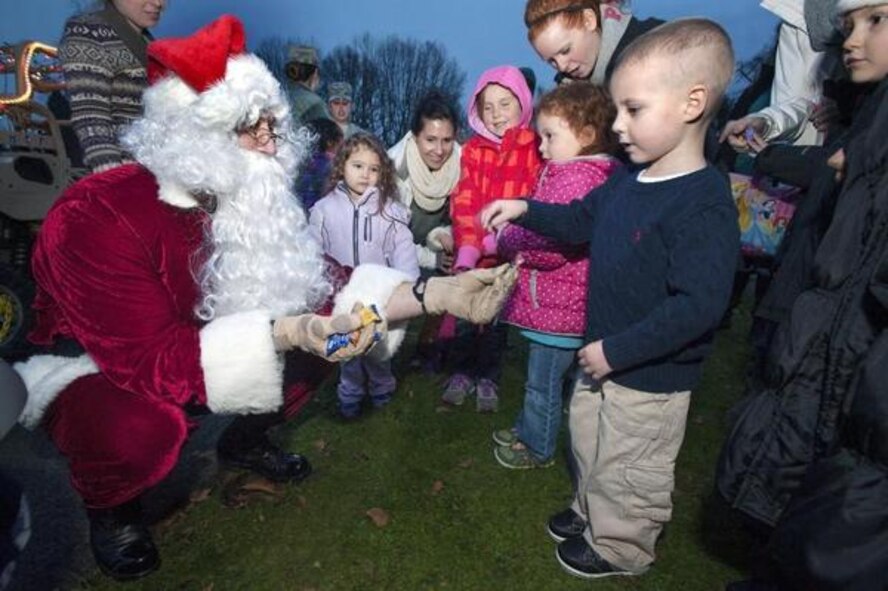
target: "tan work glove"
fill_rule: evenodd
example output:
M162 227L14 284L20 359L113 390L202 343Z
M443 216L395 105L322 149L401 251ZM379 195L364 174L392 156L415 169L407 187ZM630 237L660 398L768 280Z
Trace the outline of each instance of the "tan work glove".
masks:
M423 300L425 311L430 314L448 313L476 324L486 324L491 322L502 307L516 282L518 273L516 266L504 264L494 268L467 271L451 277L433 277L426 282Z
M273 337L276 350L283 351L298 348L333 362L339 362L364 354L379 340L385 337L386 326L384 321L366 324L362 319L360 312L362 305L358 303L351 313L332 316L323 316L312 314L282 317L273 322ZM335 334L350 334L351 337L346 345L327 355L328 339Z

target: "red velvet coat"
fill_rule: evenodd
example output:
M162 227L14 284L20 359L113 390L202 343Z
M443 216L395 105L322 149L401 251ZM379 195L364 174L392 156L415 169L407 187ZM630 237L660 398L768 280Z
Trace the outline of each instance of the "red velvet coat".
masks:
M30 340L49 345L56 336L70 337L79 342L110 381L122 388L180 406L187 403L206 404L206 391L200 363L199 324L194 314L198 291L194 277L195 254L201 243L207 216L201 209L179 209L158 200L155 178L141 166L127 165L87 178L71 187L56 203L43 224L31 264L38 288L34 306L37 321Z
M283 357L274 349L269 312L262 310L235 312L202 324L193 313L200 293L195 280L208 214L197 208L174 207L159 198L156 177L135 163L87 177L69 188L49 212L37 240L32 266L39 287L35 303L37 322L31 337L36 343L49 344L58 336L74 338L87 352L79 358L38 355L16 366L30 392L22 423L31 427L42 424L70 465L72 483L88 507L101 508L124 503L158 482L174 466L191 425L188 415L189 408L205 406L215 413L242 414L268 413L281 408L290 417L304 404L331 365L306 353L288 352L288 389L283 392ZM357 300L382 307L398 284L408 279L398 271L371 265L362 266L349 278L347 271L327 265L328 278L336 290L349 281L336 300L347 312ZM385 345L394 347L392 340L393 328Z
M89 507L113 506L129 500L162 479L174 465L190 428L186 405L207 405L215 412L254 413L275 411L282 404L282 358L274 351L268 313L261 311L239 312L202 325L193 312L199 293L193 274L208 217L202 210L176 208L160 200L154 175L134 163L87 177L69 188L48 213L38 238L31 266L39 289L35 300L36 326L30 337L37 343L49 344L58 336L74 338L88 354L76 359L38 355L17 368L29 386L29 403L37 408L22 422L41 423L70 463L73 485Z

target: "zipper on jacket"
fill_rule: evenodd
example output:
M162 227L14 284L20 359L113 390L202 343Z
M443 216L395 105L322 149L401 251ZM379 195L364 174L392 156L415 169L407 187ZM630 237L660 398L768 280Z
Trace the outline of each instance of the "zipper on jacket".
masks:
M540 306L537 297L537 286L538 270L534 269L531 272L529 283L529 288L531 299L532 308L537 310Z
M353 213L353 227L352 231L353 239L353 258L354 266L356 267L360 264L359 249L359 238L358 234L359 228L359 211L357 207L355 207Z

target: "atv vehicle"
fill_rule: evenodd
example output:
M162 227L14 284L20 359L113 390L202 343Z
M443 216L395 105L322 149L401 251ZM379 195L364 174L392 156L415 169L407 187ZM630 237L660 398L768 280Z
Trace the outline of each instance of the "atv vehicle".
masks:
M0 45L0 166L0 357L12 359L28 352L26 337L30 322L33 285L28 270L31 249L39 224L52 204L69 184L87 172L84 168L72 165L70 153L73 135L69 121L57 117L47 105L50 93L59 93L64 87L55 47L30 41L15 45Z

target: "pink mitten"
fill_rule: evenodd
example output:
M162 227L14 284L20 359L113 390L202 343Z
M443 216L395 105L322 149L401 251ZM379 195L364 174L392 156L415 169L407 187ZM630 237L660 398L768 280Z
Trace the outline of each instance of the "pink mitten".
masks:
M497 241L495 233L486 234L482 240L482 254L485 256L495 256L497 253Z

